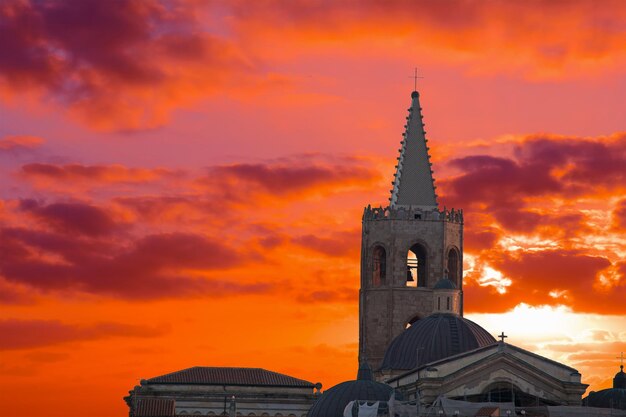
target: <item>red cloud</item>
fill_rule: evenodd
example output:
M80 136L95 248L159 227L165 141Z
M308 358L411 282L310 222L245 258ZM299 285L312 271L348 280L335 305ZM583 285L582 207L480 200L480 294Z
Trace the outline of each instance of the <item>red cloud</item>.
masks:
M21 173L28 178L56 181L71 181L108 182L114 183L123 182L145 182L155 180L164 177L176 175L171 171L164 169L146 169L130 168L120 165L91 165L73 164L61 165L42 163L32 163L22 166Z
M612 214L613 226L616 230L621 231L626 231L626 199L625 199L618 202Z
M626 135L616 135L612 137L592 139L543 136L529 136L515 146L513 158L507 158L488 155L473 155L448 161L447 165L461 172L455 177L438 181L438 186L443 195L442 199L446 204L465 208L468 212L477 211L488 213L504 228L516 232L529 233L540 227L557 226L564 230L584 228L584 216L580 213L552 214L542 211L542 207L537 205L537 201L548 202L550 198L560 198L564 200L585 196L603 198L607 192L618 192L626 189Z
M272 285L258 282L244 283L198 277L192 271L211 271L228 269L249 262L242 255L217 240L194 234L177 233L148 235L131 243L80 239L75 236L15 228L5 228L0 231L1 249L4 255L0 260L0 273L9 281L28 285L43 290L76 290L136 299L147 299L182 296L207 295L218 297L236 294L250 294L266 292L272 290Z
M101 129L130 129L152 127L163 123L170 109L192 98L212 93L232 73L245 73L248 65L236 49L226 41L211 35L196 22L197 14L193 3L176 1L169 5L156 0L135 1L123 0L112 3L95 0L86 0L74 3L52 0L37 2L11 0L0 5L0 48L3 52L0 62L0 87L12 93L33 90L48 93L92 126Z
M353 231L344 231L332 233L327 237L322 237L311 234L292 238L292 242L306 248L323 254L332 257L358 256L359 251L361 234L358 229Z
M33 136L6 136L0 140L0 154L4 152L17 152L34 149L40 146L45 142L41 138Z
M116 229L116 225L107 212L97 207L82 203L56 203L44 206L33 200L22 200L20 204L22 210L32 213L45 224L60 232L69 234L76 233L89 236L93 236L106 235L111 233Z
M626 9L620 1L608 1L600 11L593 2L585 1L566 2L540 1L524 4L508 2L489 3L479 2L423 2L416 8L411 0L349 2L324 2L298 3L270 0L251 3L246 1L236 2L233 8L238 30L256 40L263 37L284 43L281 52L302 50L303 45L322 45L328 48L337 48L337 38L351 54L370 53L378 48L379 53L405 56L408 48L418 41L421 54L458 65L466 64L473 73L502 72L536 78L559 78L616 68L625 60L622 39L624 32L621 24L626 14ZM269 44L267 54L272 54Z
M598 280L599 274L611 266L611 262L606 258L588 255L583 252L574 250L545 250L534 252L511 253L493 251L487 255L496 269L502 272L504 276L511 279L512 283L504 294L500 294L491 286L478 286L476 282L469 281L464 289L466 310L476 312L500 312L505 311L522 302L533 305L567 305L579 312L593 312L603 314L620 314L626 312L626 306L623 302L626 297L626 275L622 276L622 281L610 288L603 287ZM557 290L565 290L564 298L549 294Z
M104 322L87 325L73 325L54 320L32 320L6 319L0 321L0 332L5 336L0 339L0 350L23 349L35 348L69 342L92 340L110 337L156 337L166 333L165 329L110 322Z
M341 187L370 184L380 179L380 173L371 167L367 167L364 163L352 160L346 160L341 163L309 162L296 161L283 163L236 164L210 167L208 177L201 182L213 189L220 189L226 196L236 200L249 198L250 193L260 193L276 195L282 195L307 191L314 191L323 188L327 190L335 190Z

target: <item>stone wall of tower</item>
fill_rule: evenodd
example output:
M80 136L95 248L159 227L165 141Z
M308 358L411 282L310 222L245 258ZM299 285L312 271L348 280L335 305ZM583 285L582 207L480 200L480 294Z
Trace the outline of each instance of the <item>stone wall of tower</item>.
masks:
M447 255L451 247L458 251L459 277L462 273L462 212L412 209L372 209L367 207L363 217L361 267L360 312L360 354L374 370L378 369L389 343L406 328L408 323L432 314L434 310L433 299L433 286L444 277L448 262ZM426 248L426 278L424 287L407 287L407 255L410 248L417 243ZM374 252L377 247L383 247L386 256L384 280L374 279L375 260ZM457 296L454 310L462 312L462 298ZM461 289L462 282L458 282L457 288Z

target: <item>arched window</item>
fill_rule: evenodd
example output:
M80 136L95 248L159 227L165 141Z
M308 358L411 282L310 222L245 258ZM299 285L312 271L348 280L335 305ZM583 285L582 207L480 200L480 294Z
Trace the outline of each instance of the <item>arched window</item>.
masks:
M451 248L448 252L448 261L447 263L448 279L454 283L459 289L461 288L460 275L460 270L459 255L457 249Z
M372 286L377 287L385 284L386 274L386 253L385 249L381 246L375 246L373 250L372 259L373 259L372 266Z
M421 244L415 244L409 249L407 256L407 265L406 286L415 287L426 287L427 269L427 255L426 250Z
M446 310L450 310L450 297L447 297L447 305Z

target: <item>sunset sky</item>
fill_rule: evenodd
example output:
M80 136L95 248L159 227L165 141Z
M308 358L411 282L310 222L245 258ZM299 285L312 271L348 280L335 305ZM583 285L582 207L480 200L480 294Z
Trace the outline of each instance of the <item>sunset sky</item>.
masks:
M356 376L360 231L363 206L386 204L417 66L423 78L418 83L441 206L465 209L465 314L495 335L504 330L508 342L577 368L592 391L609 387L626 347L626 7L624 1L500 1L291 1L111 0L50 1L2 0L0 4L0 394L3 416L125 416L128 411L122 398L140 380L195 365L261 367L329 386Z

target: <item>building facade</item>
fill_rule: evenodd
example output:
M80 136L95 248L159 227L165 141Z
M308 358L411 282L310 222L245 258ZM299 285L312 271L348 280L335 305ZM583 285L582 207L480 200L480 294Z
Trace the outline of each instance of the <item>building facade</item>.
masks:
M184 415L261 417L305 417L309 409L319 394L322 385L259 368L203 367L194 367L141 381L124 399L129 407L129 417L151 416L156 417L164 417Z

